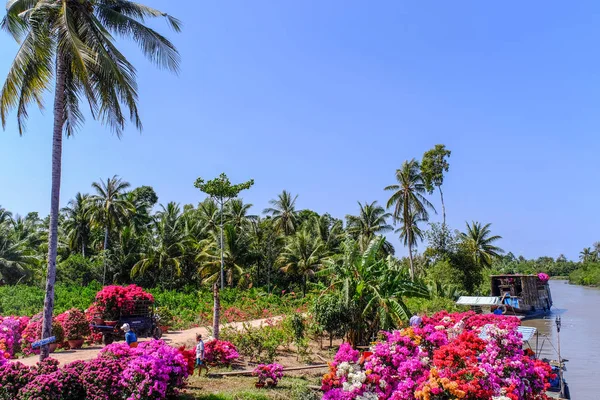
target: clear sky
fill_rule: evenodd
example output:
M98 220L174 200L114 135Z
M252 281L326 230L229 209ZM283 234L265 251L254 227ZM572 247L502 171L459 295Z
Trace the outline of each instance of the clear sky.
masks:
M124 52L138 68L142 116L145 128L141 135L131 126L120 140L93 120L64 144L62 205L79 191L88 192L92 181L118 174L135 185L152 185L163 202L197 203L203 197L192 185L197 176L211 178L225 171L234 182L254 178L257 184L243 196L258 213L284 188L298 195L298 208L309 208L339 217L358 211L357 201L387 201L383 187L394 182L394 172L405 159L418 158L438 142L452 149L451 166L444 186L449 226L463 230L466 219L492 223L493 233L504 236L500 247L526 257L566 255L575 259L581 249L600 239L599 227L600 81L600 3L592 1L565 2L401 1L245 1L145 0L149 4L180 18L185 25L182 34L174 34L162 23L152 24L170 37L182 52L182 72L177 76L158 70L144 60L133 44L123 43ZM25 137L17 136L14 113L5 132L0 132L0 205L17 213L49 212L51 129L51 98L43 115L33 108ZM0 36L0 77L3 81L18 46L4 32ZM407 254L396 239L397 254ZM437 193L431 200L440 208Z

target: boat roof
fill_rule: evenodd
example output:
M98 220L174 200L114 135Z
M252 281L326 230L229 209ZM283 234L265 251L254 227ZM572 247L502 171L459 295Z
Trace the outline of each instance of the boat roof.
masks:
M491 278L504 277L537 277L537 275L535 274L501 274L499 275L490 275Z
M460 296L456 303L458 305L482 306L500 305L500 298L493 296L485 297L487 296Z
M537 330L535 327L522 326L518 326L517 331L521 334L523 338L523 342L526 342L530 340L536 334ZM484 339L482 340L487 340L489 336L488 334L488 330L491 325L492 327L492 324L487 324L483 326L483 327L480 334L479 333L479 338Z

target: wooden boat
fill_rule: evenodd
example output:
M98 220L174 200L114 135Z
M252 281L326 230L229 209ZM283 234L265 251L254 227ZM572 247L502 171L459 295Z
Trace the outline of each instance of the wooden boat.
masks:
M491 281L491 296L496 297L500 299L500 304L491 307L492 312L497 308L502 308L503 314L521 316L528 318L540 316L549 313L552 303L552 299L549 285L547 280L542 280L536 275L510 274L512 275L494 275L490 277Z

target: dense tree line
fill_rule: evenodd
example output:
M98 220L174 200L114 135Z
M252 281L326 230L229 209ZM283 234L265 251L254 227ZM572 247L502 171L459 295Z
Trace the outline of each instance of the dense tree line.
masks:
M374 201L357 204L356 213L341 220L331 216L297 208L298 196L285 190L271 200L260 215L251 214L252 206L236 196L221 204L218 197L208 197L196 205L160 204L153 188L146 186L131 188L130 184L117 176L92 183L90 193L77 193L59 213L57 278L59 282L85 285L92 281L122 284L133 282L148 287L181 288L186 286L207 287L219 280L221 257L221 222L222 228L224 284L229 287L263 287L269 290L297 290L305 293L312 284L327 287L335 277L324 275L323 271L332 270L332 265L342 264L345 252L354 245L359 252L365 252L374 239L395 231L409 251L406 259L394 259L395 248L384 238L378 248L379 258L391 257L397 265L405 267L412 279L425 279L443 285L452 285L472 293L481 281L482 271L499 258L502 251L493 244L501 237L490 235L490 224L468 223L464 232L452 232L446 224L426 224L435 207L428 197L436 187L441 190L443 175L448 169L447 157L451 154L442 144L425 153L423 161L407 160L395 173L396 183L385 188L391 194L386 208ZM49 222L32 213L22 217L0 207L0 274L4 283L44 284ZM422 255L416 252L417 243L424 240L428 243Z

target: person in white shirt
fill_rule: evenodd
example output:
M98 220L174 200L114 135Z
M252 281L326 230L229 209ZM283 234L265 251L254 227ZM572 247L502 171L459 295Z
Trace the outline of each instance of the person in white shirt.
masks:
M196 347L196 365L198 368L198 375L200 376L201 372L203 368L206 369L206 374L208 375L209 370L205 363L204 358L205 360L205 347L201 334L197 334L196 337L197 344Z

